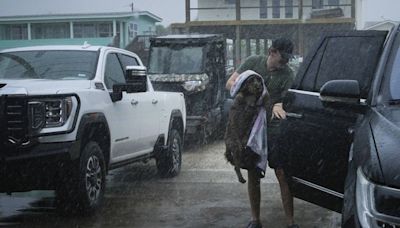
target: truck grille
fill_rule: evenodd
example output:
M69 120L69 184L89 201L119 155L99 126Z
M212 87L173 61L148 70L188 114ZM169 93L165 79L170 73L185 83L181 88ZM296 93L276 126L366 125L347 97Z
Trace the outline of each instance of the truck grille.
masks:
M28 134L28 116L27 99L23 97L7 97L5 103L4 114L6 133L7 131L7 142L12 144L19 145L23 144L27 142Z
M378 226L378 227L385 228L400 228L400 225L390 224L385 222L379 221L377 222Z

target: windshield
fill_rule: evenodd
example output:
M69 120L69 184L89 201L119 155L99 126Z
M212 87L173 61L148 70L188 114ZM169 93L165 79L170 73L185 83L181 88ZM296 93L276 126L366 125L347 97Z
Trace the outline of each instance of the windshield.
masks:
M92 51L76 51L64 50L66 51L59 50L45 51L39 50L41 51L30 51L16 52L0 53L0 79L41 79L64 80L71 80L90 79L94 77L97 58L97 53Z
M155 74L187 74L200 73L202 72L203 58L203 52L202 47L175 47L172 46L168 47L153 47L150 56L149 68L148 72Z

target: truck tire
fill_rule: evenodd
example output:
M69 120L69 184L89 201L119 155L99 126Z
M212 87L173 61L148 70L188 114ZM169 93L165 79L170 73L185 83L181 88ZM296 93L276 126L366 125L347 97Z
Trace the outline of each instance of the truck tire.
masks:
M60 188L56 190L56 199L57 207L60 212L68 212L90 214L96 211L101 206L104 196L106 178L105 180L106 173L104 157L101 149L97 142L89 141L84 147L82 151L79 163L79 171L72 177L68 178L66 182L62 183Z
M181 168L182 154L182 141L181 137L179 133L176 129L172 129L169 134L168 141L168 146L166 150L160 152L156 159L156 163L159 175L163 177L173 177L179 174Z

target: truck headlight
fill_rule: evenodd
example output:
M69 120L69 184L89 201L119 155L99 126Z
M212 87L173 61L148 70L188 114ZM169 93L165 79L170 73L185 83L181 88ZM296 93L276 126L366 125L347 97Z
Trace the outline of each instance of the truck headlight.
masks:
M368 180L365 176L360 167L357 171L356 196L357 212L360 224L363 228L378 227L386 227L386 225L389 227L393 227L396 225L400 224L400 190L379 185L373 183ZM378 225L380 224L385 224L385 226Z
M207 82L203 81L195 80L197 81L187 81L182 84L183 87L186 91L191 92L197 92L205 90Z
M70 116L71 114L73 104L72 97L64 97L62 98L48 98L33 100L29 102L30 111L31 127L34 131L38 131L43 128L59 127L63 126Z

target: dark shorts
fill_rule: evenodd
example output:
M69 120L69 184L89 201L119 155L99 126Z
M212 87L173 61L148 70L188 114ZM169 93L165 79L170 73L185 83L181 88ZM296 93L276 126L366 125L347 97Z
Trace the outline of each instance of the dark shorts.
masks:
M275 169L280 169L285 167L286 161L286 156L281 144L282 142L279 137L280 133L280 121L276 120L277 121L273 121L268 125L267 130L268 155L268 164L270 168Z

